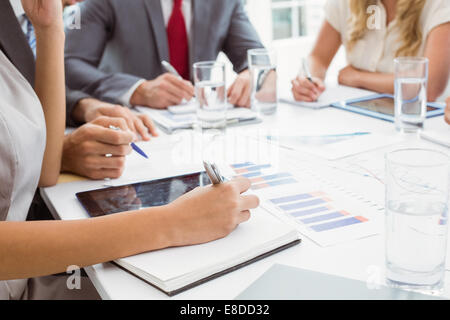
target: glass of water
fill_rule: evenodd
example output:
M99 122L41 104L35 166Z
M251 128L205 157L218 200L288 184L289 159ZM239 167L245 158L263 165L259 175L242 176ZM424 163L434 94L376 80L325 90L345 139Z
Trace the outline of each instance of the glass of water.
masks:
M275 51L266 49L253 49L248 51L249 66L252 79L252 93L251 97L252 105L252 109L260 113L267 115L275 113L277 109L277 64Z
M436 151L421 149L407 149L391 152L386 155L386 249L387 281L392 286L433 293L442 290L445 271L448 226L447 223L449 188L450 159L446 154Z
M423 58L402 57L394 60L395 68L395 122L397 130L404 133L417 131L423 129L424 123L426 118L427 106L427 93L428 71L428 58Z
M226 91L225 64L220 62L211 61L195 63L193 67L194 71L194 77L196 98L199 105L197 111L197 115L200 127L203 129L222 129L226 127L226 116L227 102Z

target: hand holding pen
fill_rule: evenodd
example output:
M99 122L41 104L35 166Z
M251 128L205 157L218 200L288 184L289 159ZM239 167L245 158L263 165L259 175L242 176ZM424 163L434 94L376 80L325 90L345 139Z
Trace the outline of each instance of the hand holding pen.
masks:
M308 66L307 60L303 59L302 63L303 71L304 76L299 76L292 81L292 92L296 101L300 101L311 102L317 101L319 97L325 90L325 86L322 80L318 78L312 76Z
M181 81L183 81L183 79L181 76L173 66L168 62L164 60L160 62L164 70L168 73L176 77ZM181 103L181 104L185 104L189 102L191 99L188 100L185 98L184 97ZM195 96L191 97L194 98L194 97Z
M195 92L193 84L189 81L182 79L173 67L168 69L168 62L161 65L163 73L155 79L144 81L140 84L133 94L130 100L130 104L134 105L145 106L158 109L166 109L167 107L181 104L183 100L188 101L193 97Z
M145 152L141 149L133 142L131 143L130 144L131 148L144 158L149 159L149 158ZM117 127L110 125L109 128L116 131L120 131L121 129L118 127Z

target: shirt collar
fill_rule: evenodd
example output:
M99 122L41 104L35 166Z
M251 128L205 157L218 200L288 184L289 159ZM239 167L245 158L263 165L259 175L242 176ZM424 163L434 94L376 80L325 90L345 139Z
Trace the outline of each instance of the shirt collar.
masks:
M25 14L24 10L21 3L21 0L9 0L16 16L17 17L19 17ZM4 0L0 0L2 1Z

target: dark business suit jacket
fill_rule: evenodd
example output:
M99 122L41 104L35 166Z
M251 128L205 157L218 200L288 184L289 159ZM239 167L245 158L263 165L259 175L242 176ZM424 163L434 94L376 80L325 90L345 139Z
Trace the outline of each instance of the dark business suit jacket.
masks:
M35 74L35 60L26 38L11 6L9 0L0 0L0 48L14 65L28 81L34 88ZM68 125L74 126L75 125L70 116L74 107L81 99L89 97L88 94L78 91L71 90L66 87L66 107L67 115L66 117Z
M120 102L120 97L124 94L140 79L152 80L164 72L160 64L162 60L170 61L167 36L160 0L87 0L81 4L81 29L67 30L65 57L66 61L66 81L70 87L84 91L99 99L115 103ZM247 50L263 47L256 32L245 13L241 0L192 0L192 24L190 36L190 55L191 63L215 59L222 50L233 64L235 72L239 72L247 69Z

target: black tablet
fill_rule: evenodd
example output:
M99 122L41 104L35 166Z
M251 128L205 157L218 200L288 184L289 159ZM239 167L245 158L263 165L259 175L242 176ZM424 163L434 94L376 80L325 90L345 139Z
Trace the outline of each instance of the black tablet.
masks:
M152 207L165 205L175 200L181 196L197 187L212 184L206 172L199 172L192 174L133 184L78 193L76 195L78 199L91 217L97 217L122 212L142 209Z

